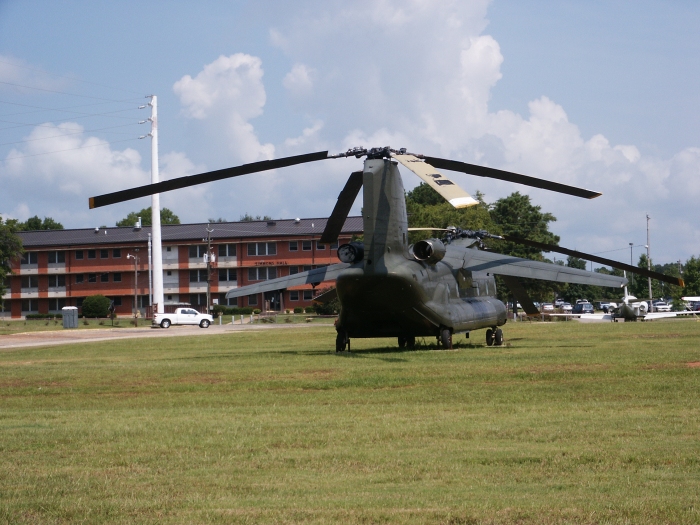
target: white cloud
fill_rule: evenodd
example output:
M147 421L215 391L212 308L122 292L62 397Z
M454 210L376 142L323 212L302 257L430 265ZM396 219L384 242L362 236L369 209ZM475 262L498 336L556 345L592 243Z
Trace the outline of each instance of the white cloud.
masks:
M297 96L307 95L311 93L313 89L313 77L315 73L314 71L303 64L295 64L290 72L283 78L283 85L292 95Z
M210 129L223 131L227 136L230 147L241 161L248 162L272 158L274 154L274 147L271 143L262 144L258 139L250 120L262 114L266 99L265 89L262 81L263 71L260 59L243 53L238 53L230 56L221 56L213 62L207 65L193 78L189 75L184 76L174 84L173 89L184 108L184 113L191 118L204 121Z

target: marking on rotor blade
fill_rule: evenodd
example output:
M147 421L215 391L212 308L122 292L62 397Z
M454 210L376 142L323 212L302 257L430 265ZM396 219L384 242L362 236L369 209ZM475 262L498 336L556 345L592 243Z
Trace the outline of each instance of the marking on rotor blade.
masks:
M478 201L470 197L460 197L449 200L449 203L455 207L462 207L467 206L474 205L478 204Z
M441 178L442 176L441 174L436 173L428 175L434 178Z
M454 184L452 181L445 179L441 180L435 180L434 183L440 186L448 185L452 185Z

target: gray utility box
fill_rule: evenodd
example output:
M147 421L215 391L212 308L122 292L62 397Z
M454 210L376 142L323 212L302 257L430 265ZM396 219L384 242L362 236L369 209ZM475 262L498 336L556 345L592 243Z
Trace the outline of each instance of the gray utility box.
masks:
M78 308L72 306L62 307L63 323L63 328L78 328Z

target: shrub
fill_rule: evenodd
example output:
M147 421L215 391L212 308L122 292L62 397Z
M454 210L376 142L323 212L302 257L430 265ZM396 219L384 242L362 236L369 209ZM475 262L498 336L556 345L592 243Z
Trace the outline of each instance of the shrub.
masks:
M305 308L305 313L309 314L310 313L315 313L315 307L313 306L309 306Z
M63 317L61 313L51 314L45 314L38 313L34 314L26 314L25 318L28 319L62 319L62 316Z
M301 307L295 307L294 309L294 313L296 314L300 314L303 313L303 308Z
M260 314L261 312L261 310L256 308L257 309L253 309L252 313L256 315Z
M108 317L109 313L109 309L111 302L107 297L98 294L91 296L85 298L82 305L82 313L84 317L96 318L99 317Z

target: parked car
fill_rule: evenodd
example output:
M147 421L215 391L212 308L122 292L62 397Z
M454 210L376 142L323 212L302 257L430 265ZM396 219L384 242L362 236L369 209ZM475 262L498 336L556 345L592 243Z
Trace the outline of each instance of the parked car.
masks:
M554 305L551 303L543 303L541 309L542 312L553 312L554 310Z
M207 314L203 314L192 308L178 308L172 313L156 313L153 317L153 325L167 329L172 325L198 325L202 328L208 328L213 321L212 315Z
M569 313L572 311L572 306L571 304L567 302L563 302L560 307L564 312Z
M556 299L554 302L554 306L558 308L561 308L565 301L562 299Z
M671 310L671 306L667 303L664 301L654 301L653 303L653 307L654 311L661 312L670 312Z
M588 303L578 303L573 307L572 312L574 314L590 314L594 313L594 308L592 304Z

